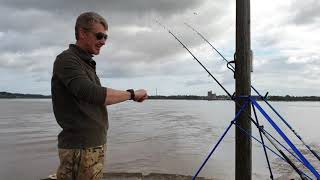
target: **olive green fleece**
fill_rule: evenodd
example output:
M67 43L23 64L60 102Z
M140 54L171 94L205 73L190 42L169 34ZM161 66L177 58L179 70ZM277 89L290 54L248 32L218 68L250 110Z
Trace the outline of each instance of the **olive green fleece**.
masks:
M56 120L62 129L62 130L58 136L58 147L67 149L84 148L92 147L102 145L106 143L106 138L108 126L108 113L105 105L104 105L106 97L106 88L101 86L100 80L96 74L96 64L91 55L87 53L75 45L71 44L68 49L64 51L56 57L53 68L53 73L51 83L51 88L53 109Z

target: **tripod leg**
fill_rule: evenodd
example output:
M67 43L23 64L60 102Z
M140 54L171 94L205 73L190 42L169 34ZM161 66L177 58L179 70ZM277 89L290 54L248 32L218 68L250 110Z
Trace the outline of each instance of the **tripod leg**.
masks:
M235 123L239 116L244 110L247 106L248 106L249 102L248 100L241 108L238 112L235 117L231 122L224 132L223 135L222 135L217 143L209 154L205 160L202 164L201 166L193 177L192 180L196 180L195 179L201 171L202 169L210 158L211 156L218 146L229 130L234 123Z

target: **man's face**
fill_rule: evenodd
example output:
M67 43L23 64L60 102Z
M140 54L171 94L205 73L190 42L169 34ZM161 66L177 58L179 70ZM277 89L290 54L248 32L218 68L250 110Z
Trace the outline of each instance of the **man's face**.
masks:
M105 36L107 33L107 31L102 24L98 23L95 23L91 26L93 27L89 30L84 31L84 36L83 36L85 44L85 50L90 54L98 55L100 52L100 48L105 45L106 41L106 37Z

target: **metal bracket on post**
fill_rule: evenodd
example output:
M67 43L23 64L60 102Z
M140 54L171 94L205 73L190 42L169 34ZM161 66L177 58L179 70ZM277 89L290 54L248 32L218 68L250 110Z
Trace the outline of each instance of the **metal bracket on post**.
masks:
M233 61L235 65L234 68L234 70L232 70L234 75L234 79L236 79L236 68L237 56L235 51L234 56L234 60ZM229 69L228 65L227 63L227 66Z
M229 65L232 63L235 64L235 63L234 59L233 61L228 61L227 64L227 68L229 69L234 73L235 73L235 69L234 71L233 66Z
M268 96L269 92L267 92L263 98L263 100L266 100Z
M249 54L250 59L249 57L250 65L250 71L253 72L253 52L254 51L250 50L250 56Z

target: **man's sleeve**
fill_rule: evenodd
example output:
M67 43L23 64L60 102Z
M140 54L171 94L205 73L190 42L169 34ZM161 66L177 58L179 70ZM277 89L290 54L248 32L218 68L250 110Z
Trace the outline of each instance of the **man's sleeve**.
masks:
M63 57L59 56L58 55L57 59L54 64L53 73L55 73L57 77L61 80L68 90L77 98L92 104L97 104L101 105L105 103L106 93L106 88L104 87L99 86L92 82L88 77L86 73L82 68L80 63L74 58L76 57L68 56L64 55Z

